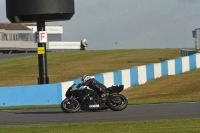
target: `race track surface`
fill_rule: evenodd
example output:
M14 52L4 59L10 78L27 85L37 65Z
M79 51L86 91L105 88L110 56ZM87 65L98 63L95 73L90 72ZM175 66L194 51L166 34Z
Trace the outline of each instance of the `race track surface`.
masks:
M4 111L0 111L0 125L8 125L41 124L45 124L68 123L91 122L100 122L123 121L128 121L149 120L168 119L191 118L200 118L200 103L176 103L174 104L164 104L142 105L129 105L125 110L121 111L117 111L105 110L93 112L85 111L80 111L77 113L65 113L60 109L48 109L26 110L17 110L9 111L11 110Z

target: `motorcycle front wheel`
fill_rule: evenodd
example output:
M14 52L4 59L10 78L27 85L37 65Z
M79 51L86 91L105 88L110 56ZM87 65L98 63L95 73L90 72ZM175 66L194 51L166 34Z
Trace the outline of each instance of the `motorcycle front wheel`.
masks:
M106 103L109 108L114 111L120 111L125 109L128 105L128 101L126 97L120 94L116 94L112 95L112 100L107 101L107 103Z
M68 99L68 97L64 99L61 103L61 110L62 108L63 112L68 113L72 113L76 112L80 110L81 106L80 102L75 98L73 97L69 97Z

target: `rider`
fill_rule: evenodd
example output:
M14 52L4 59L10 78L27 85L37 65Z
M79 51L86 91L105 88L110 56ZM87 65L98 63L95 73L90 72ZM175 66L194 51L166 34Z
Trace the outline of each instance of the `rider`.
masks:
M86 74L82 77L81 81L82 79L82 83L78 86L80 87L81 86L87 86L92 89L96 91L101 94L101 98L104 100L109 94L110 93L106 92L106 89L107 87L99 82L95 79L90 77L90 76Z

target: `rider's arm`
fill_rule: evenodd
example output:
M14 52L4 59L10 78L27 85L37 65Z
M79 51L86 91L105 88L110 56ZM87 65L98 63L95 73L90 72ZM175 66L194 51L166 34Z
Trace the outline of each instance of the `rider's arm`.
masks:
M82 86L88 86L89 84L89 82L84 83L86 82L81 82L83 83L79 83L77 86L77 88L80 88Z
M82 85L83 87L82 83L79 83L76 88L80 88Z

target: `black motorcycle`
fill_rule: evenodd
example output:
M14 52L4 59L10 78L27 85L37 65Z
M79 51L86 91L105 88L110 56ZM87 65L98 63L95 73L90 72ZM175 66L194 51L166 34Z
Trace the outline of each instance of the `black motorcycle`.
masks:
M99 94L95 91L87 87L83 88L75 88L75 85L77 84L73 84L66 92L65 96L67 97L61 102L61 109L66 113L71 113L79 111L81 108L81 110L92 111L101 110L110 109L114 111L119 111L123 110L127 107L128 103L128 101L126 97L120 94L119 93L124 89L124 85L120 85L112 86L106 89L106 91L110 94L105 98L107 99L102 99Z

